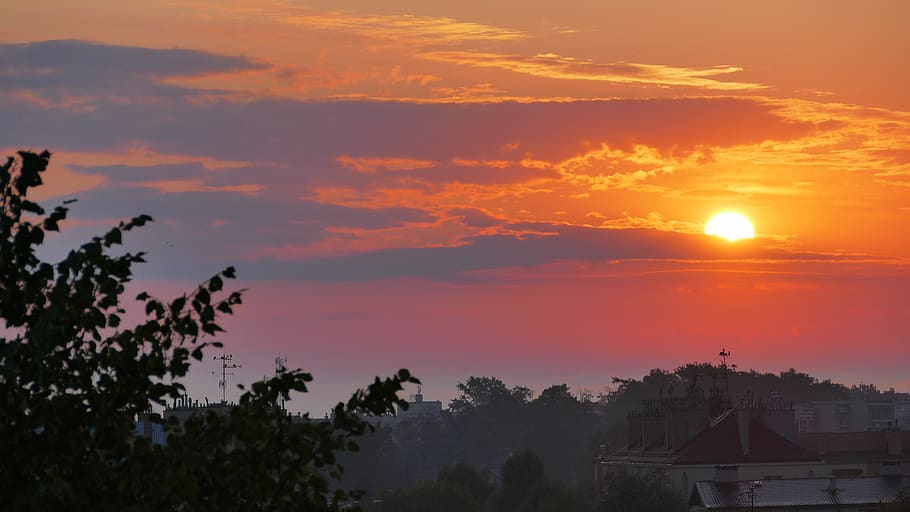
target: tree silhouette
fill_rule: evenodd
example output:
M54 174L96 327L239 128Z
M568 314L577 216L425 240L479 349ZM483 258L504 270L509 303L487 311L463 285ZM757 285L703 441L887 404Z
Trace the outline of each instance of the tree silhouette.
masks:
M604 488L600 490L602 498L599 510L606 512L683 512L687 509L685 498L672 488L664 474L659 472L647 472L617 471L609 474L604 480Z
M208 347L222 345L213 339L222 329L217 322L242 302L242 291L225 292L224 281L235 277L234 268L225 269L186 294L166 302L142 293L136 297L147 317L131 327L122 324L126 311L122 295L132 276L132 264L144 262L144 253L115 253L125 234L153 220L144 214L122 223L70 252L56 264L43 261L36 255L48 232L58 231L68 212L65 202L48 213L27 195L41 184L51 154L23 151L0 166L0 414L0 509L14 510L338 510L358 495L334 488L330 483L344 472L335 455L340 451L358 449L354 439L372 428L360 416L392 412L394 405L407 406L398 396L404 382L419 382L406 370L375 382L335 407L331 421L295 420L278 406L280 399L289 400L293 392L305 392L312 376L297 369L252 385L228 415L199 414L181 426L173 425L165 448L133 435L135 416L184 393L183 378Z
M503 466L502 471L502 510L513 511L531 511L536 510L538 504L546 494L548 483L544 473L544 466L539 457L530 451L524 451L509 458Z

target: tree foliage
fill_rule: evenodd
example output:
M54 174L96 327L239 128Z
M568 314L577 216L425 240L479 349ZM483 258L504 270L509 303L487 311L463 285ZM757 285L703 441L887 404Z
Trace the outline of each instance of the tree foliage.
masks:
M509 457L501 469L502 485L497 487L489 483L490 475L462 462L442 469L435 480L420 482L411 487L384 492L367 511L372 512L419 512L443 510L453 512L589 512L593 509L573 491L546 478L542 461L530 450Z
M493 492L493 488L489 481L488 475L483 474L471 466L460 461L453 466L442 468L439 473L438 480L458 485L468 490L471 495L479 502L486 500Z
M117 251L125 235L153 219L142 214L73 249L58 263L45 262L36 255L48 232L58 231L68 212L66 202L49 212L27 197L41 182L51 154L22 151L0 166L0 410L0 510L338 510L357 497L330 483L344 472L335 454L359 448L354 440L372 428L361 417L392 412L395 405L408 406L398 395L404 383L418 381L406 370L374 382L335 407L331 421L295 420L278 406L279 399L290 400L293 393L306 391L312 376L297 369L254 384L226 415L198 414L182 425L171 424L167 447L156 446L133 434L135 416L185 393L181 380L208 347L221 346L213 337L223 331L218 322L242 302L242 291L225 291L225 281L235 277L234 268L227 268L184 295L165 302L142 292L136 297L146 318L132 326L123 325L126 312L123 296L134 264L144 262L145 254Z
M464 382L457 383L457 388L461 395L452 400L449 406L449 410L455 413L465 413L476 409L493 408L517 408L527 403L531 397L531 392L529 388L518 386L508 388L499 378L485 377L477 377L471 376Z
M502 467L502 510L527 511L536 510L546 493L548 484L543 463L532 451L527 450L510 457Z
M471 495L470 490L456 483L442 480L417 483L414 487L386 492L369 508L369 512L425 512L430 511L437 512L474 512L483 510L483 502Z
M684 512L688 509L684 496L680 495L671 485L664 474L659 472L648 472L616 471L609 474L604 480L601 496L600 510L607 512Z

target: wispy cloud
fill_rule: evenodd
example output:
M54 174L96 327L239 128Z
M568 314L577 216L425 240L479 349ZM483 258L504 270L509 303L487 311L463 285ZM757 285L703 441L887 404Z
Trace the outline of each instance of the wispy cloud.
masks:
M766 103L775 107L775 112L788 119L800 122L811 121L821 129L802 137L785 140L767 140L757 144L737 145L714 152L714 158L721 162L748 161L754 164L794 168L821 168L859 173L872 173L884 184L900 185L900 178L910 175L910 113L834 103L824 103L793 99L767 99Z
M147 166L184 164L194 163L209 171L240 168L249 166L250 162L222 159L210 156L166 153L158 151L139 141L133 141L105 151L58 151L54 153L54 163L78 167L93 167L119 165L140 167Z
M435 163L431 161L408 158L384 157L355 157L343 155L336 158L337 162L344 167L349 168L361 173L374 173L380 169L393 171L400 170L407 170L424 169L434 167Z
M264 69L267 65L238 56L224 56L196 50L176 49L162 50L129 46L115 46L75 40L58 40L18 44L0 44L0 103L22 103L41 108L78 112L91 112L100 101L116 104L156 104L173 99L185 99L193 93L165 82L176 77L191 77L215 73L237 72Z
M157 181L138 182L135 186L150 188L165 193L204 192L236 192L248 195L255 195L261 191L266 186L258 184L235 185L225 186L216 186L206 185L203 180L161 180Z
M472 66L503 69L539 77L556 79L601 81L622 84L631 84L690 87L728 91L742 91L765 88L760 84L718 80L712 77L734 73L743 71L741 67L725 65L702 68L693 68L664 65L627 62L602 63L549 53L526 57L518 55L464 51L429 51L418 54L423 58L438 61Z
M184 9L195 11L206 20L215 17L231 19L241 19L248 23L255 20L271 23L292 25L311 30L325 30L397 42L417 42L441 44L463 41L514 41L529 37L525 31L477 22L460 20L450 17L407 14L371 14L358 10L342 9L325 11L309 6L282 0L194 1L190 2L182 1L173 2Z
M314 29L335 30L370 37L400 41L416 41L431 42L435 44L465 41L512 41L526 38L527 34L523 31L473 22L461 21L447 17L420 16L407 14L395 15L373 15L342 11L329 11L284 16L280 19L286 23L303 26Z

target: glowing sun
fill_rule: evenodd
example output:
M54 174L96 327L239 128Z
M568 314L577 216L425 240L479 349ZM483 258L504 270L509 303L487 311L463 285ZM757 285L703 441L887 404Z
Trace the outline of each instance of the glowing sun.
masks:
M720 237L732 242L741 239L750 238L754 238L754 228L748 219L744 216L740 214L732 212L724 212L716 215L710 219L705 228L705 234Z

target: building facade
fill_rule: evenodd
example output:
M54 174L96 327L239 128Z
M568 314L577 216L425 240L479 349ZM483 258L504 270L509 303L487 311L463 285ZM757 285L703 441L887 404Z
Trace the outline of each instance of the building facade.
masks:
M659 471L684 495L690 495L695 482L711 482L766 481L786 479L881 477L899 478L910 474L910 433L892 430L852 432L797 432L796 409L778 399L765 403L746 402L732 408L722 400L709 402L688 399L683 401L669 400L646 401L639 410L630 412L627 421L627 443L623 448L596 460L597 489L601 489L603 481L616 471Z
M815 401L802 403L795 405L797 427L797 431L802 433L817 432L853 432L893 430L898 428L895 406L894 402L858 400L840 400L836 401Z

